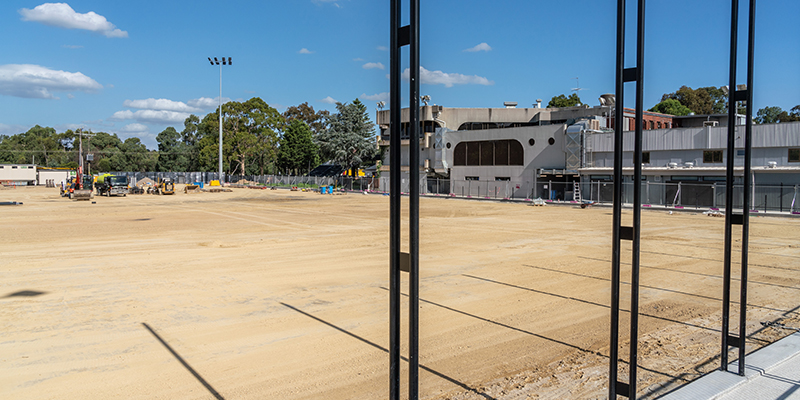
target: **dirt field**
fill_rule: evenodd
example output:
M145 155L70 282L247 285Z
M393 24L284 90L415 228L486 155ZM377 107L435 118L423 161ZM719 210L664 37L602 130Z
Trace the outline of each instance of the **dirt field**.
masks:
M301 192L237 189L232 192L94 199L96 204L61 199L53 188L0 189L0 201L23 201L23 206L1 206L3 241L0 262L0 399L384 399L388 392L388 196L375 195L323 195ZM421 272L420 393L424 399L605 399L609 336L611 209L529 205L436 198L421 199ZM639 387L642 398L653 398L718 366L724 219L693 213L654 211L643 211ZM756 217L751 220L748 351L791 333L761 326L759 321L777 321L800 326L800 219ZM628 308L629 286L623 283L623 308ZM628 312L622 312L621 331L627 332ZM630 262L629 244L624 244L623 262ZM621 357L627 358L627 340L622 340ZM624 264L623 279L629 281L629 264ZM734 299L738 298L738 279L733 286Z

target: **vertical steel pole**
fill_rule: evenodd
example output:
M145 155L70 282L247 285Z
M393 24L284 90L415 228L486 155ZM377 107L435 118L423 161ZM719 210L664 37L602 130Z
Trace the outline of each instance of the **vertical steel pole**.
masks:
M410 187L409 194L409 248L410 252L409 293L409 400L418 400L419 372L419 359L418 355L419 341L419 196L420 192L419 181L419 163L420 155L419 142L420 128L419 124L420 114L419 104L420 100L420 92L419 72L420 68L419 33L419 0L410 0L410 47L409 52L410 84L409 124L410 130L409 157Z
M400 19L400 0L390 0L390 148L390 242L389 295L389 388L389 400L400 400L400 363L401 359L400 348L400 284L401 198L401 140L400 136L401 118L400 43L399 39Z
M733 208L734 202L733 195L734 173L735 145L736 95L736 80L738 25L738 0L732 0L731 17L731 29L728 97L728 124L726 178L726 198L724 242L722 313L721 364L720 369L726 372L728 363L730 298L731 272L732 233L733 217Z
M223 175L222 146L223 141L222 134L222 111L221 107L222 95L222 63L219 63L220 88L219 103L219 178L221 185L224 180Z
M618 365L619 327L620 279L620 235L622 196L622 148L624 113L623 101L624 89L624 60L625 38L625 0L617 0L616 75L615 104L615 117L613 189L612 244L611 289L610 340L609 357L609 400L617 399Z
M755 6L756 0L749 0L749 7L748 44L746 102L746 126L744 171L745 181L745 193L748 192L750 182L752 154L752 119L753 109L752 105L753 93L754 48L755 22ZM741 261L739 331L740 342L739 351L738 373L741 377L745 375L746 325L748 273L749 222L750 204L745 200L744 204L743 217Z
M641 196L642 158L643 101L644 43L645 0L639 0L637 10L637 44L635 118L636 118L634 148L634 169L633 230L631 284L630 329L629 391L628 398L635 399L636 395L638 360L638 314L640 259Z

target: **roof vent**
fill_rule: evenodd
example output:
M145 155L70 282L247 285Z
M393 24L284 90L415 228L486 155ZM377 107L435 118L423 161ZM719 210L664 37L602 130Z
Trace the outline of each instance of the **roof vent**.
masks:
M685 168L692 168L694 166L694 162L685 162L684 164Z
M505 102L503 103L506 109L507 108L516 108L516 107L518 103L516 102Z
M777 166L777 162L775 161L770 161L767 163L769 168L776 168Z
M671 168L677 168L678 163L674 162L670 162L669 164L668 162L668 167Z

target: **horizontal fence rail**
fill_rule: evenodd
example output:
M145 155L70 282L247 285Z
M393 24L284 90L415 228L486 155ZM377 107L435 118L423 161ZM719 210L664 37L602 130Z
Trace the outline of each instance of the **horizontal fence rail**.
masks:
M537 199L555 202L578 202L573 182L525 181L514 180L502 181L456 180L420 177L419 190L421 195L496 200L517 200L521 201ZM656 182L648 181L642 183L642 203L644 207L664 207L690 209L724 209L726 193L725 182ZM330 186L349 191L388 193L388 178L336 176L323 177L313 176L269 175L227 175L230 184L314 188ZM769 212L800 213L800 185L751 185L750 202L753 212ZM218 179L218 172L114 172L113 174L126 176L133 184L146 177L156 182L159 178L169 178L179 184L210 181ZM587 180L579 183L580 201L602 204L612 204L614 182L599 180ZM741 209L743 203L744 185L733 186L734 200L734 209ZM624 182L623 187L623 202L629 204L633 202L633 182ZM402 193L410 193L410 181L406 179L401 183Z

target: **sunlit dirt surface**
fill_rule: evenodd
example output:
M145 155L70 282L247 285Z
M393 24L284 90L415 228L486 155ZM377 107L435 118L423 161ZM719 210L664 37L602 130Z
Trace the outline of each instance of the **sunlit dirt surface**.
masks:
M175 196L133 195L79 202L58 197L56 188L0 189L0 201L22 201L24 205L0 207L3 237L0 258L0 399L384 399L388 393L388 196L360 194L330 195L282 190L233 189L230 193L184 194L180 185ZM423 197L421 204L420 394L423 399L589 399L606 397L609 351L611 208L550 206ZM642 213L639 397L653 398L719 366L724 220L700 214L647 210ZM750 352L791 332L761 327L761 321L778 321L791 326L800 326L800 219L755 216L751 221L747 348ZM628 357L630 243L624 243L620 356ZM738 301L741 227L735 227L733 300ZM403 296L404 351L406 355L407 298ZM738 303L732 304L732 331L736 334ZM627 364L620 363L620 380L627 380ZM404 397L407 373L405 360L402 366ZM631 211L622 216L629 225Z

